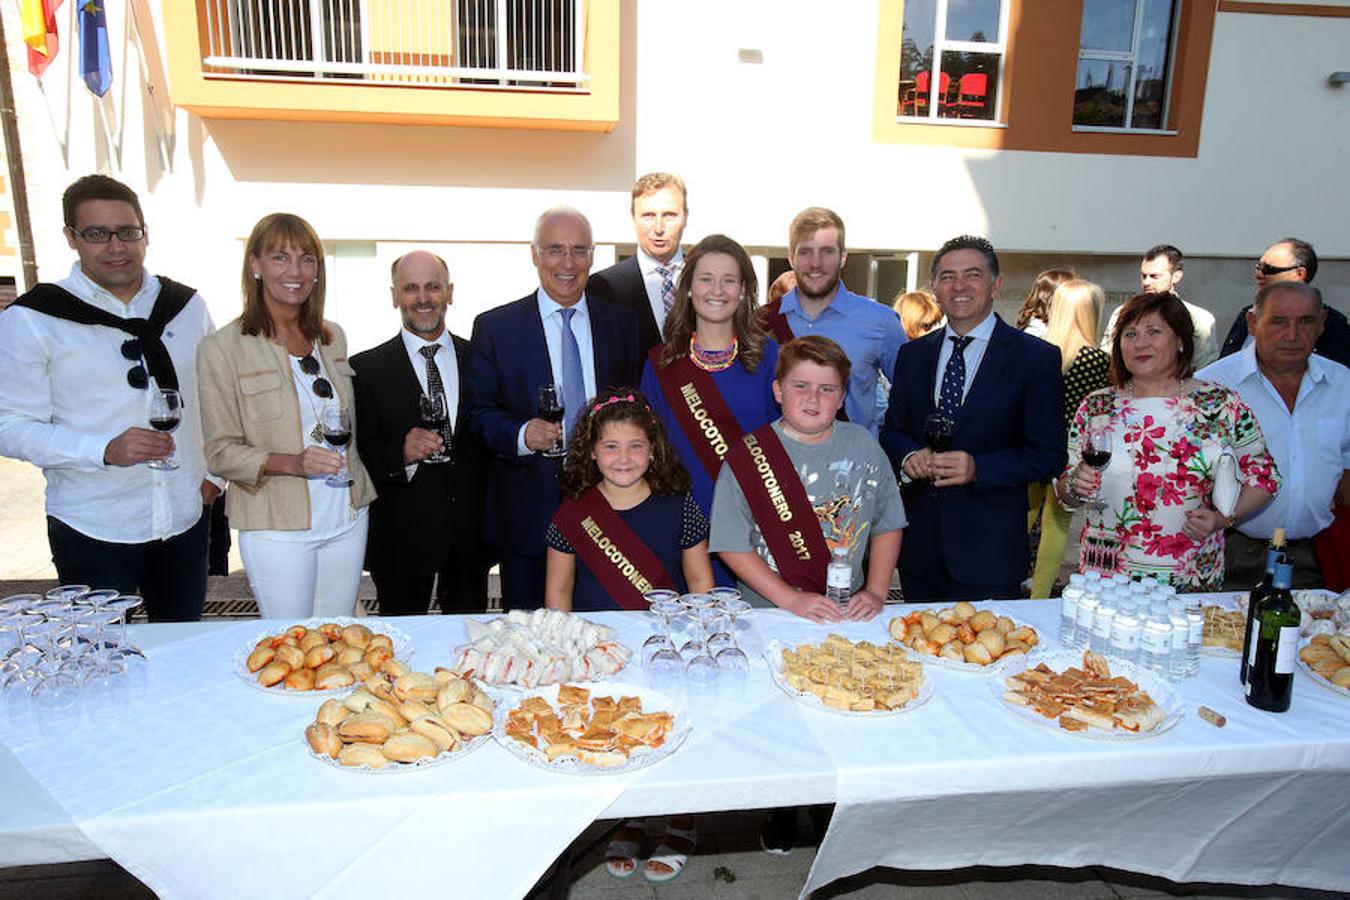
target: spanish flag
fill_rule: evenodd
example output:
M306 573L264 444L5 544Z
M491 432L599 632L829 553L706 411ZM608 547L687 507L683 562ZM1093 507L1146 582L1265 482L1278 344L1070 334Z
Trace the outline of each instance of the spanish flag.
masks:
M56 11L64 0L20 0L21 12L24 40L28 47L28 68L34 76L41 77L60 49L56 23Z

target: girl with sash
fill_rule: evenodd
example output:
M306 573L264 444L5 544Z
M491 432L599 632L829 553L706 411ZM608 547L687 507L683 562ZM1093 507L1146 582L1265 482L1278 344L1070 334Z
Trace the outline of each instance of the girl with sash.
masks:
M660 422L639 392L622 387L592 401L577 425L560 476L564 499L548 528L545 606L566 611L648 609L643 593L656 589L674 589L681 593L706 591L714 585L707 550L708 521L689 494L689 476L676 456Z
M674 304L665 323L666 342L652 350L642 376L641 389L665 427L677 455L690 473L693 497L705 516L710 512L715 481L726 453L743 435L778 418L778 406L771 389L779 345L762 330L756 310L757 281L750 258L740 244L722 234L708 235L687 255ZM714 573L718 584L734 584L731 572L715 560Z
M744 598L759 606L775 605L816 622L871 619L882 609L899 552L905 516L894 475L879 444L864 427L834 418L843 403L852 365L839 345L826 337L811 335L790 340L779 352L773 391L783 410L781 419L744 435L730 451L717 480L711 518L711 547L737 576ZM825 597L826 571L833 551L844 548L852 568L851 597L844 609Z
M687 592L706 592L714 583L707 547L708 521L689 493L690 479L665 434L665 430L641 393L622 387L591 401L576 427L560 477L564 499L547 530L546 607L565 610L647 609L642 592L660 588ZM642 869L645 879L657 884L677 878L698 840L693 817L674 816ZM606 868L615 878L627 878L636 871L647 828L642 820L631 820L621 828L606 850Z

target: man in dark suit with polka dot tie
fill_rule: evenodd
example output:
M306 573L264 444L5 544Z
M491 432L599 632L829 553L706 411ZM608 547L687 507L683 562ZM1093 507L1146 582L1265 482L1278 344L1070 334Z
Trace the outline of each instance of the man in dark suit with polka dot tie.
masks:
M1060 473L1066 462L1066 433L1063 419L1064 389L1058 349L1007 325L992 310L1001 282L997 255L986 239L965 235L948 241L935 255L932 266L933 289L947 320L946 327L902 346L897 357L889 406L879 439L901 481L908 522L900 559L901 586L906 602L1018 598L1027 569L1027 484L1047 481ZM925 446L925 425L936 414L949 424L950 448L943 450Z

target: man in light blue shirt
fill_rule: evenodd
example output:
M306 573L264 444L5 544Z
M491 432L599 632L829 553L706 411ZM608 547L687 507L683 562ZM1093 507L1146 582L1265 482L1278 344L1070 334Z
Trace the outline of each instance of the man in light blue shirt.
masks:
M814 206L802 211L792 221L789 234L789 258L797 279L797 287L783 296L779 310L794 336L816 334L830 338L842 347L853 365L844 408L849 420L866 428L875 438L879 425L876 388L879 374L891 378L899 348L907 339L897 314L891 308L849 291L839 277L847 257L844 223L834 211Z
M1294 564L1294 587L1319 587L1323 581L1311 540L1333 522L1332 506L1350 506L1350 369L1312 352L1325 326L1327 312L1318 289L1297 281L1271 282L1260 289L1245 319L1255 342L1199 371L1196 377L1222 384L1235 391L1254 413L1283 479L1277 497L1258 513L1238 522L1225 536L1225 590L1245 588L1262 575L1266 545L1276 527L1287 530L1287 551Z

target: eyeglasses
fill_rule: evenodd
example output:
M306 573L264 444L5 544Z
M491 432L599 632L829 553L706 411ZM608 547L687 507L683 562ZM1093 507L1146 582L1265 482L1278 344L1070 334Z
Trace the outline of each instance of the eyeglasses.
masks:
M121 354L125 359L137 363L126 373L126 379L130 387L137 389L146 389L148 385L148 374L141 360L143 354L141 342L138 338L131 338L124 342L120 347Z
M331 399L333 395L333 389L331 383L323 377L316 377L312 385L312 389L317 396L323 399ZM320 365L311 352L299 360L299 366L306 375L319 376L320 370Z
M560 245L550 245L539 249L542 254L551 261L557 262L569 256L578 263L584 263L590 258L594 250L594 246L575 246L567 247Z
M1287 266L1276 266L1262 261L1258 261L1255 266L1255 271L1266 276L1271 276L1301 268L1301 264L1295 264Z
M146 231L144 227L138 226L131 226L109 229L97 226L93 226L83 229L70 228L72 232L88 243L100 244L109 243L114 235L123 243L132 243L140 241L145 237Z

